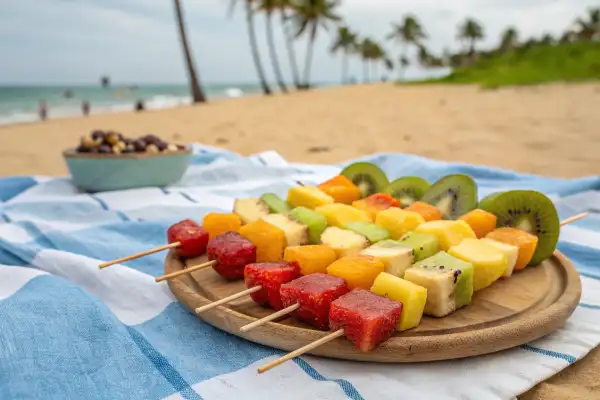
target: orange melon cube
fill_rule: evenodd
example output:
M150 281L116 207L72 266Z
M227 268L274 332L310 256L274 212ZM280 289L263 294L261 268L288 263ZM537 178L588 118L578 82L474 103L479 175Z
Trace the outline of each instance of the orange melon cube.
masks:
M352 202L360 199L361 195L360 189L349 179L342 175L338 175L316 186L323 192L334 198L335 202L350 205Z
M202 225L203 229L207 231L210 239L211 239L223 233L232 231L234 232L238 232L242 225L242 220L236 213L222 213L210 212L204 217Z
M434 206L424 202L416 201L409 206L403 209L407 211L411 211L419 213L424 218L426 222L437 220L441 220L442 216L441 212Z
M537 246L538 240L537 236L531 234L517 228L509 227L503 227L494 230L486 235L485 237L503 243L512 245L518 247L518 257L514 269L519 270L525 268L532 258Z
M381 211L388 209L392 207L399 207L400 205L397 199L392 196L388 194L381 193L377 193L363 199L352 202L352 206L361 210L366 211L373 220L375 220L377 214Z
M472 229L476 235L477 238L482 238L496 228L497 217L493 214L489 212L479 209L475 209L458 218L465 221Z
M282 229L263 220L259 219L241 227L239 233L251 242L256 246L256 262L276 262L282 260L284 250L287 244L285 233Z

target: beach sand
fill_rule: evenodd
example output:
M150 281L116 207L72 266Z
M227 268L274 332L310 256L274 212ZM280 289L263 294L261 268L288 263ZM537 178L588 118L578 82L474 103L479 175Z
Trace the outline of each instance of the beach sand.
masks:
M324 163L343 161L375 152L399 152L416 154L443 160L489 165L549 176L574 177L599 173L600 149L600 111L600 84L567 85L561 84L492 90L482 90L473 86L396 86L391 83L328 88L272 97L253 96L173 109L96 115L86 118L51 119L46 122L0 127L0 176L28 174L45 175L65 175L67 171L61 156L62 149L76 146L80 137L94 129L114 129L128 136L153 133L169 140L180 142L197 142L226 148L244 154L274 149L291 161Z
M164 110L99 115L90 117L50 120L46 122L0 127L0 175L65 175L67 171L61 156L61 150L76 146L80 137L94 129L112 129L129 136L153 133L165 139L181 143L196 142L227 148L245 155L271 149L275 150L291 161L323 163L343 161L375 152L400 152L420 155L442 160L489 165L548 176L571 177L600 174L600 84L534 86L485 91L473 86L399 86L379 84L374 85L331 88L271 97L254 96L218 101L203 105ZM521 396L525 400L556 400L600 398L600 387L597 382L597 372L600 367L600 350L597 349L581 361Z

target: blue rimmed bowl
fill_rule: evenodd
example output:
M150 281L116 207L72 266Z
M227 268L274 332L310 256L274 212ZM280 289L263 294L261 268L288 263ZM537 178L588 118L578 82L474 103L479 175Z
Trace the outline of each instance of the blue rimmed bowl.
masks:
M181 179L189 166L193 151L189 148L177 151L156 153L101 154L95 153L79 153L72 149L64 151L63 156L67 165L74 184L81 189L88 192L96 192L120 190L145 187L161 187L176 183Z

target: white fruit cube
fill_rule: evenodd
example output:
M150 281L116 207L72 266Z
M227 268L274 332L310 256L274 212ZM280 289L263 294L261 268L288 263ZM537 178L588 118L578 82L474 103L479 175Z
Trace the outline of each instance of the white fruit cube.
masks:
M402 277L405 271L412 266L414 258L412 249L407 247L385 247L371 246L361 251L360 254L369 255L374 257L382 261L385 267L385 272L398 277Z

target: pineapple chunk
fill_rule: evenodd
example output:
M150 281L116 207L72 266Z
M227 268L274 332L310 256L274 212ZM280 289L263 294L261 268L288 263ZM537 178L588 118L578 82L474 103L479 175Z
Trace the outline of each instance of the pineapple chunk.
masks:
M505 255L507 259L507 268L502 277L510 277L514 270L518 257L519 251L519 247L505 243L500 242L492 239L486 238L479 239L497 248L502 251Z
M425 222L424 218L416 212L406 211L396 207L393 207L379 212L376 217L375 223L389 231L393 239L399 239L407 233L407 232L415 230L416 227Z
M347 222L371 222L369 215L365 212L349 205L338 203L333 203L335 204L326 205L316 208L315 211L324 216L327 220L328 225L340 228L344 228Z
M360 252L361 255L370 255L382 261L385 267L385 272L398 277L402 277L405 271L412 266L414 258L412 248L400 246L396 247L382 247L374 245L365 249Z
M341 229L336 227L328 227L321 236L321 242L326 245L328 245L335 250L338 258L346 256L353 255L358 253L369 245L368 240L363 236L348 230Z
M270 214L262 217L263 220L272 224L284 231L286 238L287 246L298 246L308 244L309 240L309 230L307 226L290 218L286 215L282 214Z
M460 243L463 239L470 238L476 239L476 235L468 224L462 220L437 220L424 223L416 227L415 232L430 234L436 236L438 239L440 249L446 251L451 247Z
M315 187L309 186L298 186L290 189L288 192L287 202L294 207L298 207L302 206L311 209L328 204L333 204L334 200L332 197Z
M397 331L403 331L418 326L421 320L427 299L427 289L423 287L411 282L385 272L378 274L370 290L379 295L402 303L402 310L400 319L396 327Z
M508 261L504 253L497 248L485 242L475 239L464 239L461 243L448 249L448 253L455 257L473 264L474 268L474 279L473 288L476 292L490 285L501 277L505 272L508 266Z
M244 224L248 224L256 221L260 219L260 218L269 214L269 208L265 202L258 198L246 198L244 199L237 199L235 200L233 209L234 213L238 215Z

